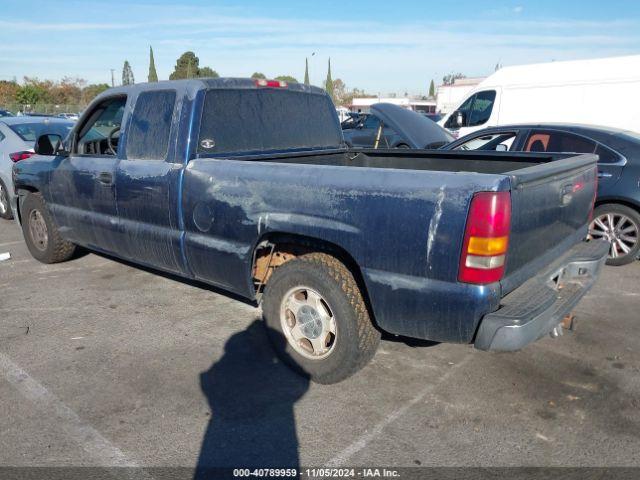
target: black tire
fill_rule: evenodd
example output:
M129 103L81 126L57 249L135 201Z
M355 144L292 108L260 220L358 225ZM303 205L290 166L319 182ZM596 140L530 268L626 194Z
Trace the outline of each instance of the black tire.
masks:
M361 292L351 272L335 257L322 253L311 253L299 257L286 263L275 270L266 286L263 299L263 314L269 337L279 357L300 373L321 384L331 384L339 382L354 374L369 362L375 354L380 341L380 333L374 326L371 320ZM331 352L323 359L310 359L298 353L286 339L280 317L281 307L288 291L301 285L305 286L317 291L330 308L336 323L336 336Z
M610 251L606 264L613 266L620 266L628 264L636 260L640 251L640 214L636 210L621 204L601 204L594 210L594 219L598 219L609 214L616 216L614 222L617 223L617 220L623 216L629 220L625 225L628 230L632 225L635 226L635 244L627 242L627 247L630 250L622 255L612 256L613 252L613 247ZM605 238L601 235L596 232L602 230L599 226L595 225L596 220L590 225L590 238ZM627 235L626 238L634 238L634 235Z
M21 206L21 216L23 235L28 248L33 257L43 263L49 264L62 262L71 258L75 251L75 245L63 239L62 239L50 213L47 208L45 202L40 193L28 193ZM46 234L46 242L38 241L38 235L36 225Z
M396 148L403 149L410 149L410 146L406 144L405 144L401 143L403 144L398 144Z
M0 218L11 220L13 217L10 203L8 193L6 186L0 178Z

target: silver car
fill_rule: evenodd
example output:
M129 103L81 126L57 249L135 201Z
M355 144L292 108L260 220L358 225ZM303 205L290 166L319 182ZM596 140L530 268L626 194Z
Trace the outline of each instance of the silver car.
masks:
M57 118L20 116L22 117L0 117L0 218L9 219L14 218L10 206L14 193L12 179L12 167L14 163L24 160L33 155L33 151L36 140L42 133L57 134L65 139L74 125L73 121Z

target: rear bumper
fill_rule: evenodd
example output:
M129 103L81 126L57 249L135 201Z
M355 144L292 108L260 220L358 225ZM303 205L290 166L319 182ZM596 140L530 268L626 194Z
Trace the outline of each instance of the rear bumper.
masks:
M578 243L562 257L535 277L529 280L502 299L500 308L494 312L484 316L480 324L474 344L476 348L483 350L516 351L547 334L560 323L564 316L570 312L593 285L607 256L609 244L603 241L592 241Z

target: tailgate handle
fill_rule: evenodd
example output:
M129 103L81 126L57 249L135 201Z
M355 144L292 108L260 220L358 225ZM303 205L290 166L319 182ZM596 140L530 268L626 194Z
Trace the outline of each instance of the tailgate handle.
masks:
M562 206L566 206L567 205L571 202L575 188L574 184L567 184L561 187L561 198Z

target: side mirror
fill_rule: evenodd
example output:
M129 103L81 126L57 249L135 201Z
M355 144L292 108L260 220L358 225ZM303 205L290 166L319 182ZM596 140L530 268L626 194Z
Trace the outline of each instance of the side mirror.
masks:
M34 150L36 154L41 155L52 156L57 155L64 152L63 141L61 136L57 134L44 134L39 136L36 142Z
M464 126L465 122L465 114L462 112L458 111L454 113L455 118L454 122L457 127L460 128Z
M495 148L496 151L504 152L508 151L507 145L503 144L497 144Z

